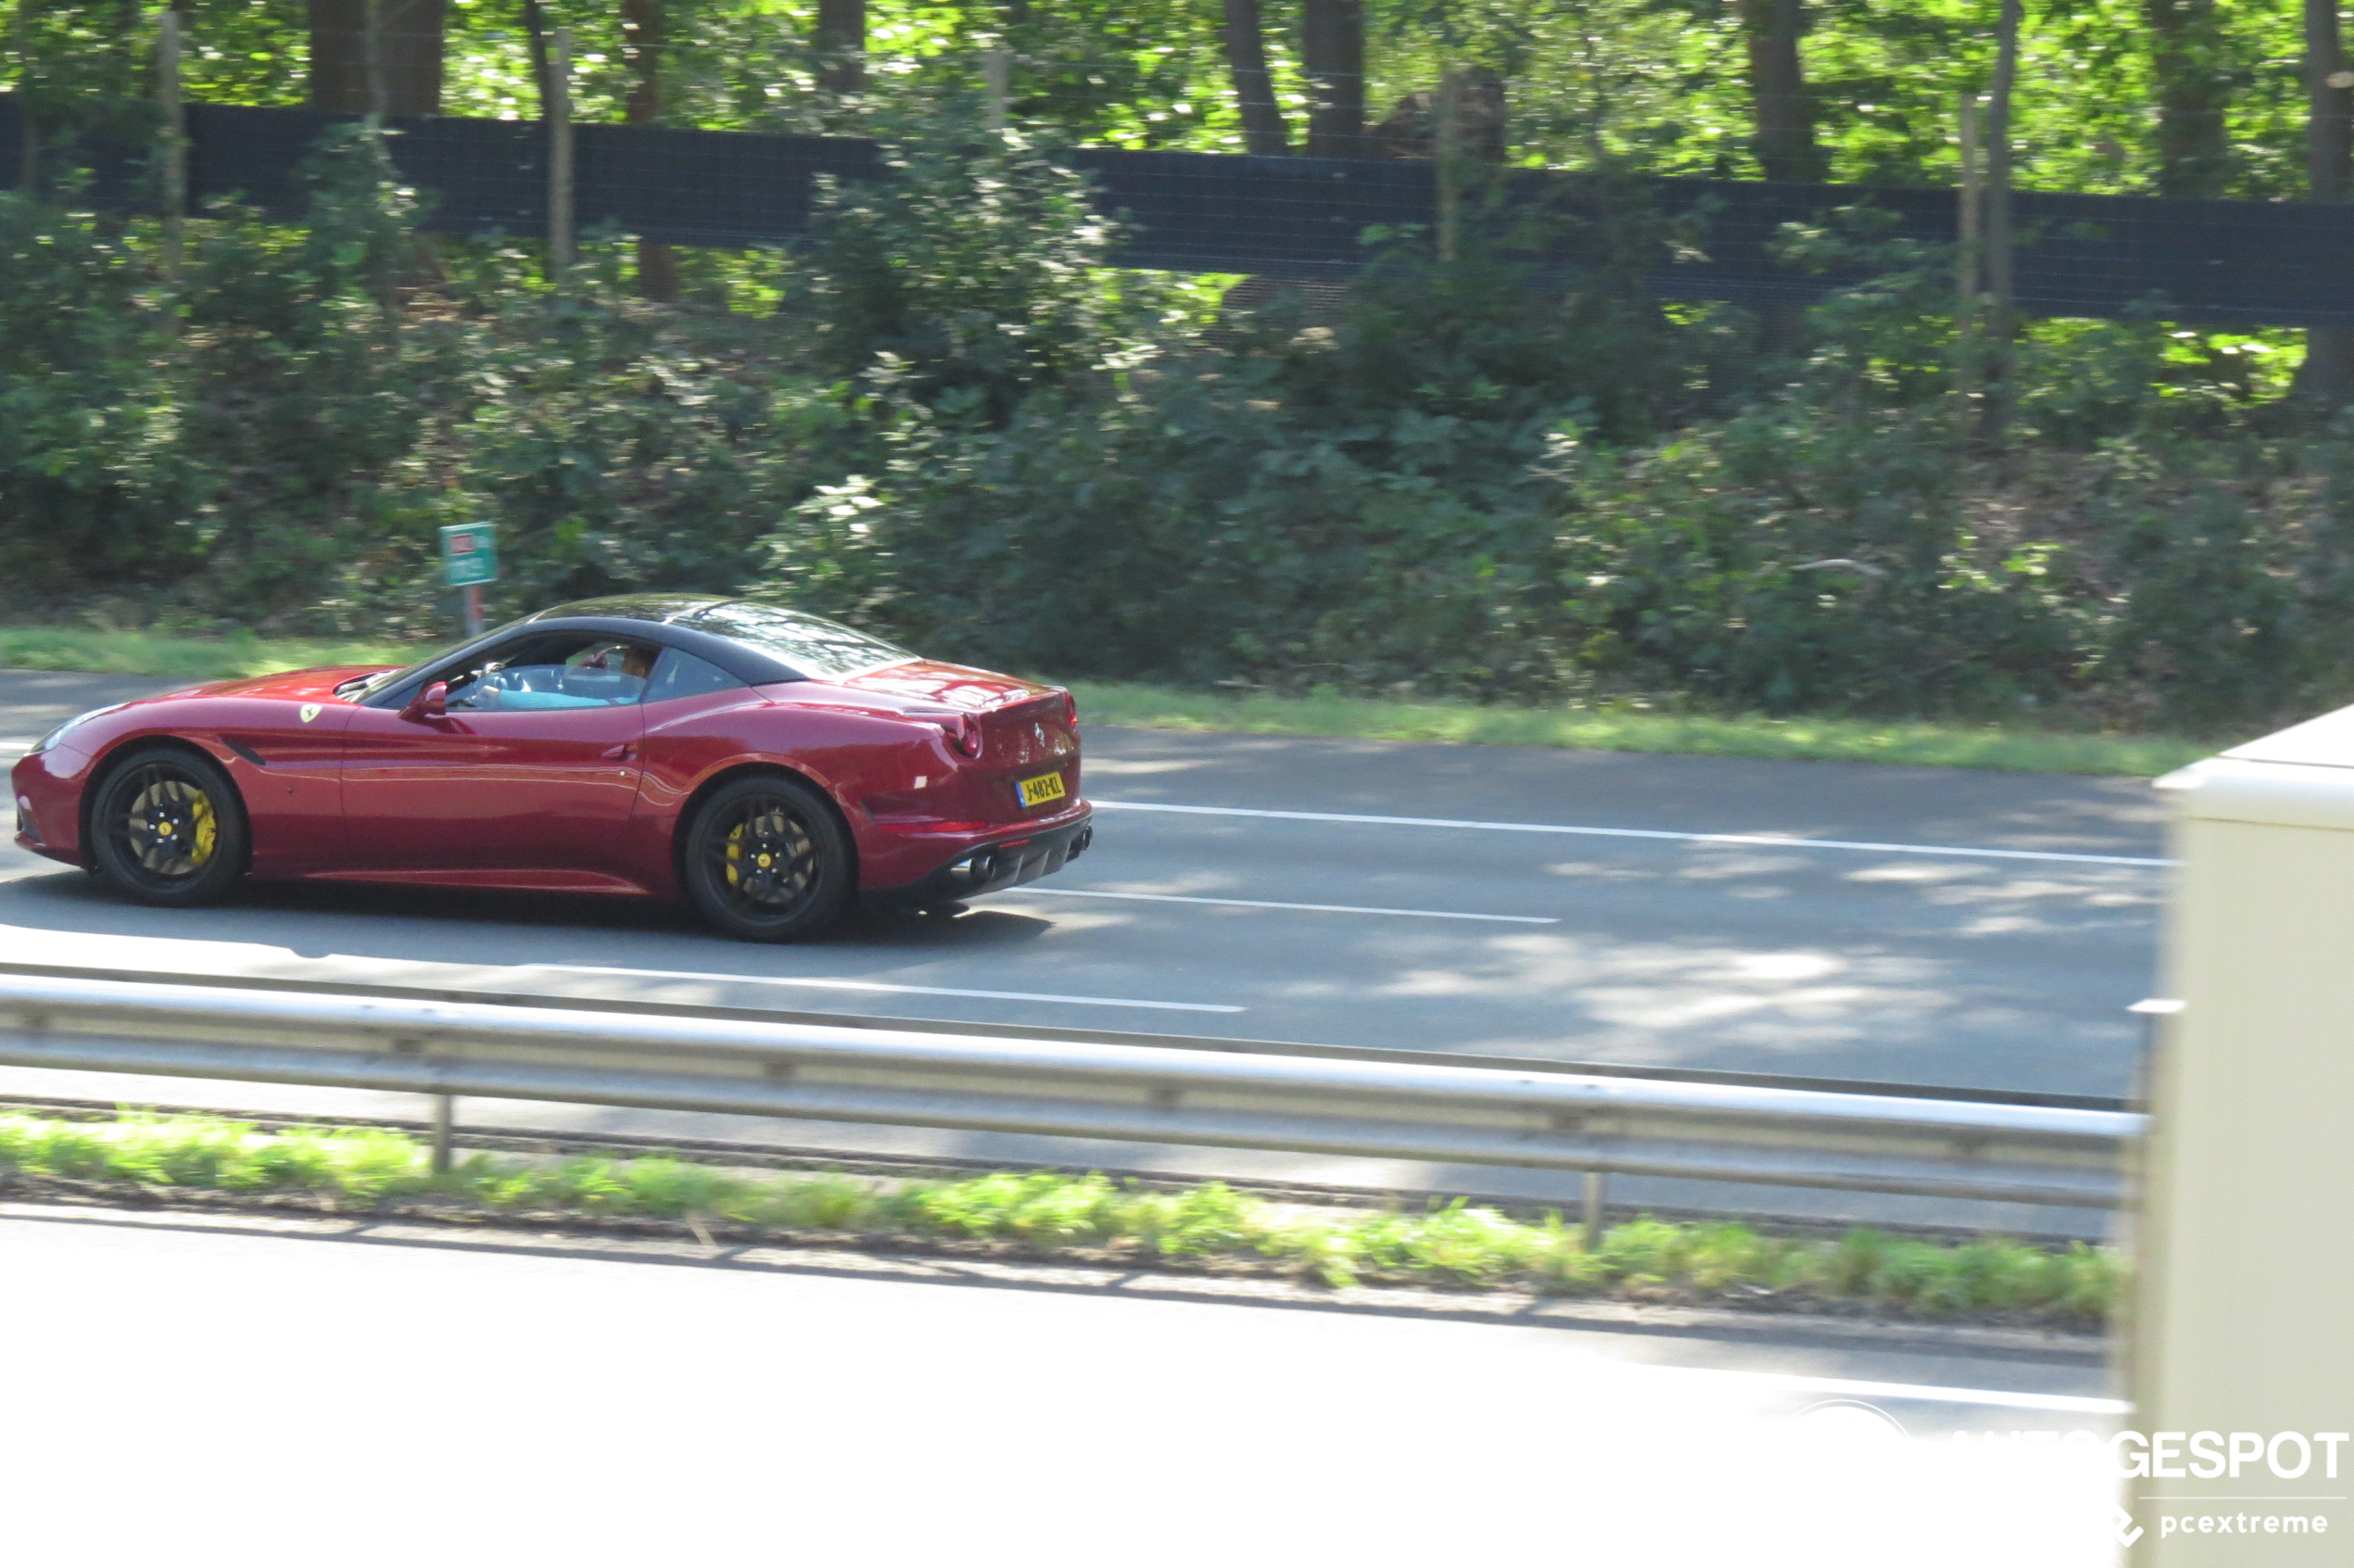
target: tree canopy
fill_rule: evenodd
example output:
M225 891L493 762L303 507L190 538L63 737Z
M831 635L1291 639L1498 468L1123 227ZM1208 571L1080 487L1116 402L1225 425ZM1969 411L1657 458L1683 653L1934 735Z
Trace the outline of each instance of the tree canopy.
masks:
M1577 168L1608 161L1658 172L1751 178L1811 171L1838 182L1950 185L1957 176L1956 100L1987 90L1996 7L1990 0L1092 0L983 4L904 0L404 0L380 8L386 28L439 27L441 113L528 119L538 113L533 34L572 29L577 116L724 129L859 133L919 93L985 89L992 52L1003 51L1008 120L1044 143L1239 152L1251 148L1244 96L1252 99L1261 150L1382 150L1375 131L1456 70L1491 71L1503 88L1505 155L1515 163ZM2289 0L2044 0L2028 10L2014 122L2016 177L2022 186L2117 193L2297 198L2306 194L2307 15ZM323 38L366 7L334 0L181 0L191 98L286 105L320 101L312 72L349 69ZM106 102L144 97L152 16L139 5L17 0L6 8L12 82L45 124L91 120ZM420 71L411 41L384 47L400 82Z

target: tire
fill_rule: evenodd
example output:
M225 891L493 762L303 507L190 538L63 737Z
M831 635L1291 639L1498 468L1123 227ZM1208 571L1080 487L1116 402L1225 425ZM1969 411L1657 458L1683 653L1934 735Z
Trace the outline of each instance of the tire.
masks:
M249 820L234 786L218 765L174 747L146 747L132 752L106 771L89 817L95 871L134 899L157 906L195 906L219 901L234 888L246 872L250 850Z
M684 829L680 858L682 880L690 901L705 921L722 933L740 940L777 942L802 940L822 933L839 922L854 893L854 856L845 829L822 796L797 778L762 774L738 779L719 788L702 804Z

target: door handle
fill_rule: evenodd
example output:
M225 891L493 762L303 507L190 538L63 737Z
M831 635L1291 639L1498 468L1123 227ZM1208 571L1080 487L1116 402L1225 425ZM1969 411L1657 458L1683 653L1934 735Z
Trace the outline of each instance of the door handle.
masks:
M634 745L626 742L608 749L601 754L604 760L628 761L634 753Z

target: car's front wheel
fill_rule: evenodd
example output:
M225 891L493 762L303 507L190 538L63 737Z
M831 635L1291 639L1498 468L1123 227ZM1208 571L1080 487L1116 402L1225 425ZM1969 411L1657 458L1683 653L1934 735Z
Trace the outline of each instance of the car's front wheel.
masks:
M218 766L177 747L148 747L126 756L107 772L90 816L95 867L110 881L141 902L163 905L194 905L214 902L231 890L244 873L249 848L248 821L234 787Z
M815 935L836 924L853 893L854 856L846 831L816 790L794 778L761 774L723 785L702 803L687 827L680 866L688 897L705 920L727 935L752 941L791 941Z

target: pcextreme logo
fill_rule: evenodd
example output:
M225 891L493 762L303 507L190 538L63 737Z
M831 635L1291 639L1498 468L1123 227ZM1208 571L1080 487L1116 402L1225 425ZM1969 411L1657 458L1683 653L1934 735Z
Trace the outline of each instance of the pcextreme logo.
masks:
M2329 1521L2327 1514L2251 1512L2242 1511L2220 1513L2160 1513L2157 1519L2161 1540L2176 1535L2277 1536L2310 1536L2328 1534ZM2114 1510L2112 1525L2119 1545L2131 1547L2146 1533L2121 1505ZM2248 1499L2260 1507L2261 1499Z

